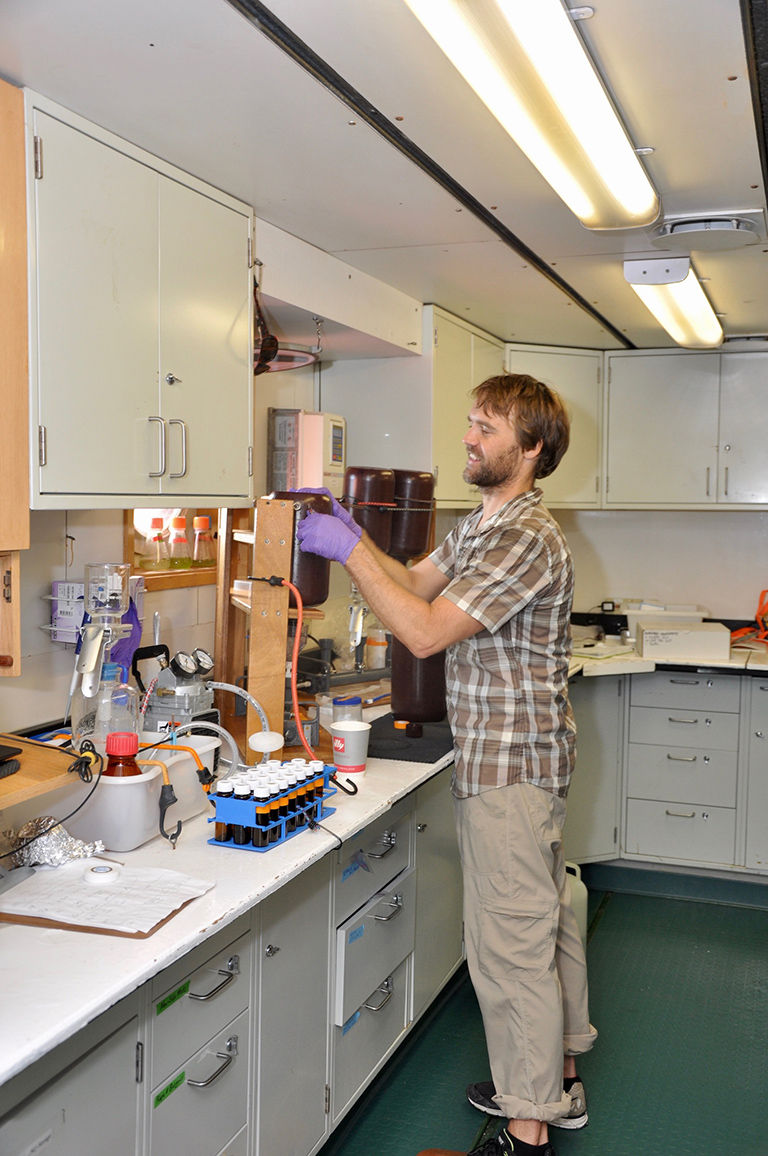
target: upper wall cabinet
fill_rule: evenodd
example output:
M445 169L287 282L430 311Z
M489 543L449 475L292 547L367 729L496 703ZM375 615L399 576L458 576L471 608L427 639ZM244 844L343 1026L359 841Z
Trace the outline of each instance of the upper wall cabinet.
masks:
M467 430L467 416L471 407L470 390L490 376L501 373L504 367L504 346L500 341L434 308L433 321L432 419L433 425L432 459L436 477L435 497L439 508L474 508L479 502L477 492L462 479L467 457L460 439Z
M768 448L764 410L765 386L768 381L768 353L647 352L619 353L607 356L606 413L606 507L644 508L657 507L711 508L715 506L742 507L768 504Z
M546 505L555 507L599 508L601 502L600 485L601 461L601 368L602 356L601 351L559 348L555 349L509 344L507 348L507 368L510 373L528 374L552 386L566 402L571 418L570 445L566 454L553 474L537 483L542 488Z
M31 302L30 349L33 508L71 508L194 504L245 505L251 500L252 416L252 346L249 208L28 92L27 108Z

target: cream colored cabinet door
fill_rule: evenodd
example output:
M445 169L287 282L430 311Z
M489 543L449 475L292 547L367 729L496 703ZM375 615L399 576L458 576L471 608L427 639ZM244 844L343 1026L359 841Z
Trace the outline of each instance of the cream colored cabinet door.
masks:
M466 454L461 440L468 427L467 418L470 407L470 394L472 371L472 348L470 331L441 316L436 315L433 372L433 465L437 472L435 494L439 506L471 507L477 504L473 491L462 478L466 463Z
M530 347L507 346L507 367L509 372L529 374L551 386L564 399L571 417L570 446L553 475L537 482L543 490L545 504L553 506L570 506L580 508L596 508L600 506L601 438L601 390L600 373L602 356L600 352L589 350L537 350Z
M329 1012L328 997L330 921L330 856L308 868L261 903L261 969L259 1019L257 1156L304 1156L314 1149L327 1131L326 1097Z
M169 178L159 176L160 263L159 292L160 413L165 422L166 471L160 480L161 493L170 496L198 496L220 500L248 497L252 379L250 332L250 303L252 288L248 263L249 217Z
M157 428L147 418L159 415L157 348L157 175L154 171L38 109L34 111L34 133L42 143L42 176L33 183L36 304L33 315L30 374L35 425L32 449L40 495L157 494L157 482L149 475L158 469L159 447Z
M567 819L564 831L564 847L566 858L577 863L617 858L619 851L618 830L619 826L624 702L626 679L622 676L576 677L569 685L569 695L577 727L576 764L567 800Z
M762 353L721 354L720 438L718 502L728 504L768 504L768 418L766 414L765 401L768 390L768 354Z
M748 746L747 822L745 866L755 868L768 873L768 680L754 677L750 682L750 722Z
M719 355L684 353L679 354L615 355L608 357L606 505L630 507L677 506L712 506L716 503L719 393Z

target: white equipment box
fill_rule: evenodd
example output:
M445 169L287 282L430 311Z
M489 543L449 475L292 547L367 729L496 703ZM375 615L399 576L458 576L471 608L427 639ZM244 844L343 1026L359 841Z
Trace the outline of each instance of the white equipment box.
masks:
M660 662L677 660L710 662L727 661L730 655L730 630L720 623L707 622L678 621L666 619L640 619L637 623L637 649L643 658L650 658Z

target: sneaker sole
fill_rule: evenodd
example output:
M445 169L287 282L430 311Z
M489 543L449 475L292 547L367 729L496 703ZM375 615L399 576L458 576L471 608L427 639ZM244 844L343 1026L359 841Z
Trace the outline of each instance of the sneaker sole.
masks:
M479 1102L467 1096L468 1102L477 1109L486 1114L502 1118L505 1117L505 1113L494 1105L489 1107L487 1102Z
M588 1115L586 1112L581 1115L573 1118L565 1117L551 1121L551 1125L562 1129L571 1130L581 1129L588 1124Z

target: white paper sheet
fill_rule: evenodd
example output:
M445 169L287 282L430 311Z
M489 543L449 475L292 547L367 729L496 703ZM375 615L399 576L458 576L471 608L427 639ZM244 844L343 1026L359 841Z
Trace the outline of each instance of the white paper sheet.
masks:
M85 878L90 869L107 865L104 860L89 859L73 862L57 868L37 869L34 875L0 896L0 912L128 933L145 933L188 901L207 893L215 884L171 870L121 867L113 868L113 875L104 881L90 882Z

